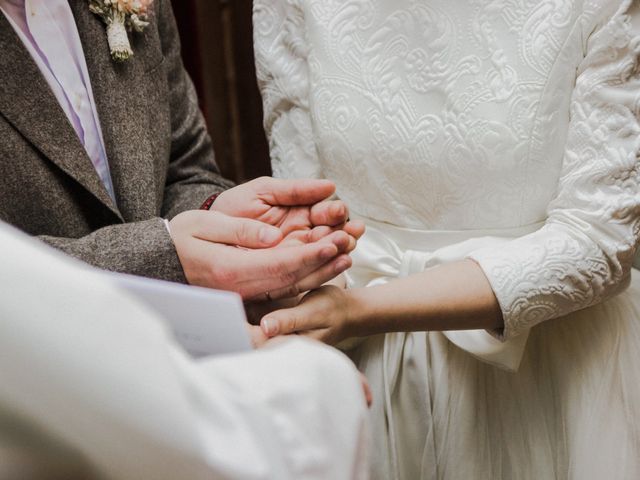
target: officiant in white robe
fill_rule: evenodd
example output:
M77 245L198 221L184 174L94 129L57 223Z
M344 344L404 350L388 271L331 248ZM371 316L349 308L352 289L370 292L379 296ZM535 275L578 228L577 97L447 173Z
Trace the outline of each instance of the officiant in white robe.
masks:
M343 479L366 478L366 406L359 375L343 354L298 339L253 353L194 361L177 346L156 316L113 284L111 277L57 253L0 223L0 439L0 478L202 479L207 478L280 479Z

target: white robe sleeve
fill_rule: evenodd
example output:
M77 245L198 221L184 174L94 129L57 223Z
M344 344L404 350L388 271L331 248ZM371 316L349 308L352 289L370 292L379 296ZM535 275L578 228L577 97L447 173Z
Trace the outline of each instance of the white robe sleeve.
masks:
M330 348L299 340L253 353L194 361L178 348L155 315L118 289L111 276L79 264L0 223L0 445L0 455L22 449L26 455L10 458L55 459L57 466L64 451L69 463L85 466L65 468L64 472L82 472L79 478L138 479L340 479L367 478L366 406L358 373L348 359ZM7 470L6 457L0 458L0 472L25 472L31 468ZM64 473L60 478L74 478ZM31 478L21 474L14 478Z
M599 25L583 25L586 53L578 72L570 110L571 118L563 164L556 197L548 208L548 220L541 230L501 246L477 251L470 256L481 265L491 284L503 311L505 324L504 337L508 339L525 332L537 323L556 318L601 302L624 289L628 284L635 251L640 235L640 82L638 56L640 52L640 31L635 24L636 13L626 14L631 2L627 1L620 10L603 18Z

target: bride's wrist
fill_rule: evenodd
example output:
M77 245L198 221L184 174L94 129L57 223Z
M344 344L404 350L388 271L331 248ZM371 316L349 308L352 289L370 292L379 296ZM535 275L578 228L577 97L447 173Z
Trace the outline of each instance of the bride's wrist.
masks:
M345 290L346 302L346 332L349 337L362 337L371 335L370 331L372 326L367 307L366 296L366 291L362 288Z

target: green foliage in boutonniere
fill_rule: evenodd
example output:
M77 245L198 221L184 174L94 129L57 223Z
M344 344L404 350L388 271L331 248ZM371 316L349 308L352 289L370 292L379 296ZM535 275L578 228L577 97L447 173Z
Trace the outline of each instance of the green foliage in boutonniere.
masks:
M113 59L119 62L123 62L129 59L133 54L127 31L141 32L148 26L147 15L148 9L154 0L89 0L89 7L91 12L99 16L107 26L107 34L110 51Z

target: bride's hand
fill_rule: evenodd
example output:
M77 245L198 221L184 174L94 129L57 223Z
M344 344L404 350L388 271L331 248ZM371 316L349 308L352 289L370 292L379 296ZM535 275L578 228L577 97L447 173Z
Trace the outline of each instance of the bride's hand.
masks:
M351 323L356 306L352 302L347 290L334 286L324 286L305 295L299 304L292 308L282 309L271 313L262 318L261 327L264 334L270 338L280 335L301 334L329 344L334 345L352 336Z
M296 297L284 298L278 300L269 301L245 302L244 305L249 325L259 326L262 318L271 313L278 310L292 308L298 305L304 294L301 294Z
M309 291L305 291L294 297L282 298L278 300L266 301L245 302L244 306L249 324L256 326L260 325L261 319L269 314L278 310L289 309L296 307L302 300ZM325 286L331 285L343 289L347 289L347 279L342 273L325 284ZM259 327L260 335L264 335Z

